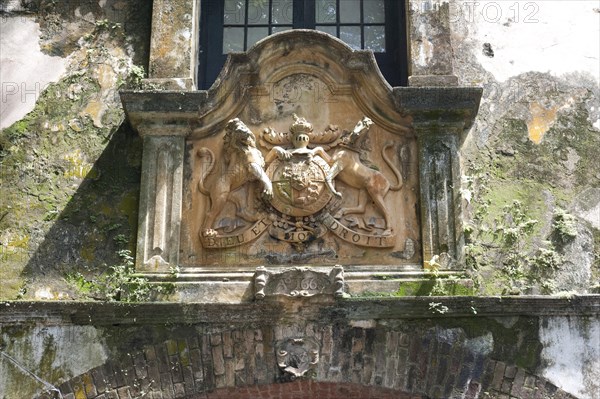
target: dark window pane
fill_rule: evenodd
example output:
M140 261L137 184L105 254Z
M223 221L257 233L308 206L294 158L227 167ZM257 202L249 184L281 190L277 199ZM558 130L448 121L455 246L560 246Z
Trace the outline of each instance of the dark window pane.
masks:
M272 29L272 33L277 33L289 30L293 29L292 28L291 26L274 26Z
M244 51L244 28L223 28L223 54L226 54L230 52L239 52Z
M249 48L258 41L268 36L268 28L266 27L261 27L257 28L248 28L247 49Z
M293 0L272 0L272 24L287 24L291 25L293 22Z
M335 37L337 37L337 30L336 26L323 26L317 25L315 28L316 30L327 33Z
M364 26L364 48L376 52L385 52L385 26Z
M245 0L225 0L224 7L224 22L226 25L233 24L245 24Z
M250 0L248 7L248 24L269 24L269 17L268 0L263 2L254 0Z
M363 23L385 23L385 15L384 0L363 0Z
M339 38L353 49L365 49L373 51L380 69L391 85L406 85L407 68L406 59L405 0L197 0L200 4L200 41L199 87L204 89L211 86L222 67L228 53L246 51L255 43L272 33L277 33L296 28L315 29Z
M336 0L315 0L315 16L317 24L324 23L336 23L337 19L336 18Z
M340 23L361 23L360 14L360 0L340 0Z
M340 26L340 39L349 45L352 49L357 50L361 49L361 28L358 26Z

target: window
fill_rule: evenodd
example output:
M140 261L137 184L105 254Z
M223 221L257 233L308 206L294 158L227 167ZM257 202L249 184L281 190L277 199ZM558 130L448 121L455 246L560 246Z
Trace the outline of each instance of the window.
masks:
M227 53L245 51L257 42L271 34L291 29L315 29L338 37L354 49L366 49L374 52L380 69L387 80L392 86L406 85L407 72L405 10L403 0L201 0L201 31L199 81L201 90L209 88L215 80L225 61Z

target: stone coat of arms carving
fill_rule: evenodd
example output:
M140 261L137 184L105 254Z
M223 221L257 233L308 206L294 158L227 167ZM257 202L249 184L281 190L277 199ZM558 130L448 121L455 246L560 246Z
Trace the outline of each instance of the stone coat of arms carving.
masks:
M128 92L120 93L130 122L143 138L144 144L137 245L136 270L146 273L163 273L178 265L192 278L247 280L250 272L261 266L331 267L340 263L357 282L367 272L406 273L411 276L434 256L446 254L452 259L448 267L453 269L464 261L459 150L474 120L481 96L481 89L457 87L390 87L381 75L372 52L352 49L340 41L318 31L292 30L264 39L244 53L231 53L211 90Z
M370 160L373 149L369 132L375 123L367 117L363 117L348 131L330 123L322 132L316 132L311 123L304 118L294 114L288 131L280 132L268 126L257 135L239 118L231 119L225 127L220 157L207 147L199 147L194 150L195 162L199 167L197 185L191 188L206 198L203 212L193 215L200 220L197 239L205 250L220 250L248 246L263 237L275 250L264 255L270 263L282 263L283 258L307 259L314 255L314 243L335 243L329 247L319 249L321 255L336 257L336 242L360 248L388 249L397 247L398 237L386 200L388 192L402 192L404 185L406 144L401 141L384 143L378 155L384 164L376 164ZM403 251L397 251L397 259L410 259L414 254L414 242L406 236Z

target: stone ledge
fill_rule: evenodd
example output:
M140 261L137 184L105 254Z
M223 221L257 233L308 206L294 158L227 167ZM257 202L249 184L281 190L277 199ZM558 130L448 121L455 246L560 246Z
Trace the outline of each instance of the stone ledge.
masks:
M458 77L454 75L414 75L408 77L409 87L439 87L458 86Z
M376 271L370 270L366 267L344 267L343 277L345 288L344 292L352 296L400 297L429 295L436 280L441 281L446 289L447 295L470 295L474 293L472 280L465 278L464 273L446 270L439 271L435 276L431 273L423 270L418 266L380 266ZM170 301L208 303L246 303L253 300L254 282L257 268L244 267L237 270L233 269L230 271L221 269L199 268L183 271L175 276L167 273L139 273L135 275L145 278L153 284L173 284L175 288L174 293L166 299ZM280 273L286 270L293 270L294 266L268 267L268 273ZM327 267L309 267L312 271L329 273L332 266Z
M214 270L208 268L187 270L178 273L175 278L170 273L137 273L136 275L146 278L150 281L155 282L195 282L199 283L208 282L247 282L252 281L254 275L256 271L256 267L240 267L240 268L228 270L224 269ZM423 270L416 266L412 267L379 266L374 271L372 266L368 266L355 268L344 266L344 272L345 280L365 280L380 281L384 280L401 282L406 279L414 279L433 278L432 273ZM461 276L465 273L459 271L441 270L436 275L441 278L453 276ZM291 265L289 266L266 267L269 271L276 272L296 267ZM318 271L328 271L334 265L321 267L309 267L313 270Z
M583 295L569 299L537 296L509 297L416 297L394 298L360 298L340 299L328 303L312 298L299 298L284 302L256 302L245 304L210 304L159 302L134 304L93 302L40 302L18 301L0 302L0 324L20 324L37 323L47 325L148 325L170 323L174 324L223 323L230 325L261 323L272 324L283 318L297 317L331 321L341 318L349 320L436 318L474 317L547 316L600 316L600 295ZM443 313L435 308L447 307ZM439 307L431 304L440 303Z
M193 91L195 87L194 82L192 78L148 78L142 80L142 87L146 90L174 90Z

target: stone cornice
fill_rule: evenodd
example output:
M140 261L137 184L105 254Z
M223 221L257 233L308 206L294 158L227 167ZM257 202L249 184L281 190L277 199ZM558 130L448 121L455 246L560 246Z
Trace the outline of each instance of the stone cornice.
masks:
M393 91L398 108L412 117L415 130L418 135L443 131L450 134L458 134L461 142L465 139L474 121L478 111L483 89L478 87L395 87Z
M600 316L600 295L585 295L566 298L535 296L511 297L423 297L344 299L329 304L309 299L295 299L288 302L258 302L246 304L212 304L159 302L131 304L98 302L28 302L22 301L0 302L0 324L11 325L36 323L46 325L149 325L169 323L178 324L219 324L236 325L260 323L272 323L295 317L332 322L336 320L376 320L387 321L407 319L469 318L525 316L531 317L572 316ZM441 314L431 303L437 303L448 308Z

